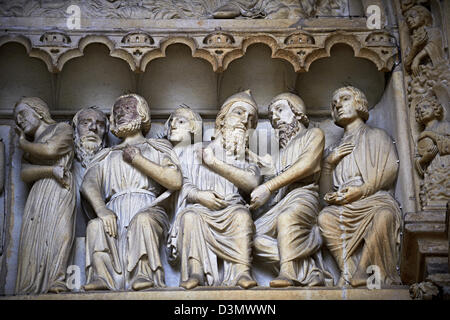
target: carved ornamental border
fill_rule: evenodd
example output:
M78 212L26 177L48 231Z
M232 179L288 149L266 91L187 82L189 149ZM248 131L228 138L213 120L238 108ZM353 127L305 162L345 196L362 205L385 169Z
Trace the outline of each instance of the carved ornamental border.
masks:
M147 66L152 60L166 56L166 48L173 44L184 44L191 49L192 57L204 59L210 63L214 71L219 73L225 71L231 62L245 55L247 48L253 44L261 43L267 45L271 50L271 57L286 60L291 64L296 72L307 72L313 62L319 59L329 57L331 49L335 44L346 44L352 47L356 57L368 59L376 65L379 71L387 72L391 71L397 58L398 50L395 37L385 30L313 32L304 31L299 29L273 32L223 31L218 28L212 32L204 32L166 33L137 30L129 32L107 34L103 32L93 32L73 33L56 30L52 31L7 31L0 34L0 46L12 42L20 43L25 47L28 55L43 60L49 71L53 73L59 73L68 61L84 55L84 50L89 44L98 43L106 45L109 49L109 55L126 61L132 70L137 73L145 72Z

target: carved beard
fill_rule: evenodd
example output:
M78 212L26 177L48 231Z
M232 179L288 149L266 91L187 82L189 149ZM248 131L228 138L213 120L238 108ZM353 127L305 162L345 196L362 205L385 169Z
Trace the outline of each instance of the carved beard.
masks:
M235 128L231 127L225 125L221 131L222 138L222 142L223 146L226 151L227 155L232 156L238 156L239 158L244 157L246 148L247 148L249 136L248 134L248 130L240 127Z
M124 138L136 132L137 131L141 130L141 119L138 118L126 124L119 125L115 125L111 130L112 133L119 138Z
M75 148L75 154L77 159L81 162L82 166L86 168L93 158L97 153L97 152L103 148L103 141L97 135L93 134L86 136L80 137L77 133L74 140ZM87 140L88 137L95 137L96 141Z
M297 119L295 119L289 124L282 122L277 124L279 140L281 148L285 148L293 137L299 132L300 128L299 124Z

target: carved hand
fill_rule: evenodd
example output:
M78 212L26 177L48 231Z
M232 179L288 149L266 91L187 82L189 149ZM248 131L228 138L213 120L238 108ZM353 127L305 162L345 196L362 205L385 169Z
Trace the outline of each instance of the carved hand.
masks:
M141 155L141 150L136 147L130 146L126 146L123 150L123 160L129 163L133 163L132 162L136 155Z
M205 191L199 190L201 191L198 191L196 196L198 203L199 203L204 206L211 210L219 210L224 208L228 205L227 204L224 200L224 199L221 195L214 191L208 191L210 190Z
M336 166L339 161L354 150L354 144L348 143L344 143L332 151L325 160L326 163L332 166Z
M266 185L263 184L255 188L251 194L251 201L250 206L249 208L253 210L258 208L265 204L270 198L271 194L270 190L268 189Z
M23 144L26 140L26 138L25 134L22 129L18 126L16 126L15 129L16 133L19 137L19 147L23 149Z
M117 224L116 220L117 218L115 213L109 209L105 207L101 207L103 208L96 210L97 215L101 220L104 226L106 233L110 236L116 238L117 236Z
M421 167L426 167L426 165L434 159L439 152L438 147L435 145L433 145L433 147L429 149L423 154L421 158L419 158L419 164L423 166Z
M362 188L361 187L357 187L349 186L337 192L329 193L325 194L324 200L330 204L341 205L348 204L360 199L363 195L364 193Z
M60 183L63 188L69 189L68 176L66 171L64 167L59 165L53 167L53 175L59 184Z
M216 159L216 158L212 149L208 147L202 150L202 154L203 162L208 166L212 166L214 163Z
M411 70L414 76L416 76L416 77L420 75L420 59L419 55L415 57L411 65Z

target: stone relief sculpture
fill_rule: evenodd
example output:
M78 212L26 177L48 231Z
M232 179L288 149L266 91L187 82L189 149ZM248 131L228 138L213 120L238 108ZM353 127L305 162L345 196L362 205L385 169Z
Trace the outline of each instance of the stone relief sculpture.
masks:
M258 166L249 162L248 156L249 130L256 128L258 117L257 106L249 90L230 96L223 104L217 116L215 124L215 139L200 151L201 165L193 167L192 171L185 173L185 182L180 197L187 200L185 208L181 206L171 231L169 239L170 254L173 260L177 259L181 265L181 286L187 289L191 289L199 285L210 285L239 286L246 289L258 285L251 274L252 249L254 230L253 221L242 194L248 194L259 184L260 175ZM196 116L186 114L193 111L180 110L173 115L169 135L171 140L178 146L181 134L187 138L191 131L187 126L181 127L179 123L182 116L191 119ZM189 168L188 161L193 161L192 154L183 154L178 150L184 169ZM219 274L218 259L223 259L223 277Z
M402 8L410 38L410 47L405 59L405 68L410 76L408 87L408 96L411 108L411 122L413 129L413 139L417 141L416 148L419 156L416 160L416 168L420 179L420 190L419 195L422 209L445 209L449 194L448 183L448 177L446 170L445 154L443 149L439 150L434 140L425 136L438 129L439 134L448 134L448 126L445 120L445 109L448 104L450 92L450 65L444 51L444 44L441 31L438 27L433 26L433 15L425 6L425 1L414 2L410 1L403 4ZM416 121L420 128L414 129L414 113ZM427 133L419 131L425 128ZM435 127L436 123L440 123Z
M256 233L254 242L255 253L262 261L274 263L279 272L278 277L270 282L270 287L284 287L296 285L309 286L325 285L321 253L322 240L317 223L317 217L320 209L319 204L319 181L321 162L325 140L324 134L320 128L307 129L309 124L309 120L305 113L305 105L301 98L291 93L284 93L274 97L269 106L269 115L273 128L278 130L278 134L280 145L280 152L274 157L272 166L274 173L266 182L255 189L251 194L251 209L257 209L267 202L274 195L267 211L255 221Z
M18 101L14 107L14 111L19 139L19 146L24 152L21 174L22 181L32 184L25 207L23 215L19 248L17 277L15 290L16 294L36 294L50 292L56 293L68 290L65 283L65 276L67 264L73 239L74 225L74 210L76 201L74 179L70 171L74 153L72 128L67 123L57 123L51 118L49 110L45 102L36 97L26 97Z
M294 0L169 0L94 0L90 1L82 0L71 1L65 0L24 0L0 3L0 16L33 16L64 17L68 15L66 11L70 5L78 5L86 16L93 18L120 18L143 19L198 19L221 18L233 19L237 17L250 18L282 19L293 18L309 18L317 15L340 16L345 14L348 0L308 0L304 1Z
M332 116L336 125L344 128L344 135L337 145L333 146L323 161L321 183L325 190L332 190L323 197L329 205L320 212L318 221L325 244L331 252L341 271L341 277L337 285L341 286L348 283L352 286L366 285L367 277L366 268L373 264L379 268L382 284L400 284L400 279L397 270L399 253L401 218L401 212L396 201L390 192L396 179L399 165L396 149L390 137L382 130L364 124L369 117L367 100L361 91L353 87L344 87L334 92L332 100Z
M166 140L143 138L150 128L150 110L144 98L134 93L118 97L112 109L110 120L112 133L123 140L118 146L103 149L93 160L84 177L80 191L93 207L97 217L89 222L86 233L86 265L87 283L84 287L85 291L94 290L143 290L154 286L165 287L164 271L159 253L160 241L169 227L168 216L160 203L170 195L171 191L181 189L182 177L176 156L173 152L170 143Z
M450 123L444 119L444 109L434 96L429 96L419 101L415 108L416 121L424 127L418 138L417 145L417 150L419 155L415 162L417 171L423 179L420 196L423 208L432 208L433 206L445 210L447 203L450 199Z
M269 19L307 18L315 17L317 15L338 16L343 15L347 5L347 0L308 0L304 1L294 0L278 0L274 1L270 0L231 0L214 10L213 15L214 18L229 18L244 17L257 18L261 17Z
M405 67L408 71L412 72L414 76L419 76L421 71L420 65L425 64L429 61L433 67L437 67L440 63L444 62L444 58L442 36L440 30L432 27L433 18L430 12L423 6L417 5L412 7L405 12L405 18L410 32L411 42L410 48L405 60Z
M107 134L109 130L109 122L107 116L100 110L93 107L80 109L72 119L72 125L74 132L74 136L75 158L73 164L73 171L77 192L76 236L84 237L86 232L87 222L88 217L94 218L90 212L82 206L79 191L84 175L88 167L95 155L103 149L106 145Z

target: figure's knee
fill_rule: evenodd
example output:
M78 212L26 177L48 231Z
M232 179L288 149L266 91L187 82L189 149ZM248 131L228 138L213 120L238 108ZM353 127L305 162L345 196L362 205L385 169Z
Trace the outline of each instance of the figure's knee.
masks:
M383 208L377 212L374 218L376 222L377 223L381 225L391 225L393 222L394 224L395 217L395 213L391 210L387 208Z
M328 226L331 222L331 214L328 212L323 211L319 214L318 219L318 225L320 229L322 229L326 226Z
M184 211L182 218L182 225L185 226L190 226L194 225L199 218L199 215L195 211L189 210L185 212Z
M239 226L244 227L252 227L253 229L253 221L252 219L249 211L245 209L239 209L235 211L234 216L235 221Z
M151 212L140 212L134 216L130 224L131 227L136 226L146 226L148 227L157 226L158 224L157 220L152 216Z
M294 219L293 218L294 215L292 211L288 210L286 210L279 214L277 218L277 224L278 228L281 228L286 227L295 223Z

